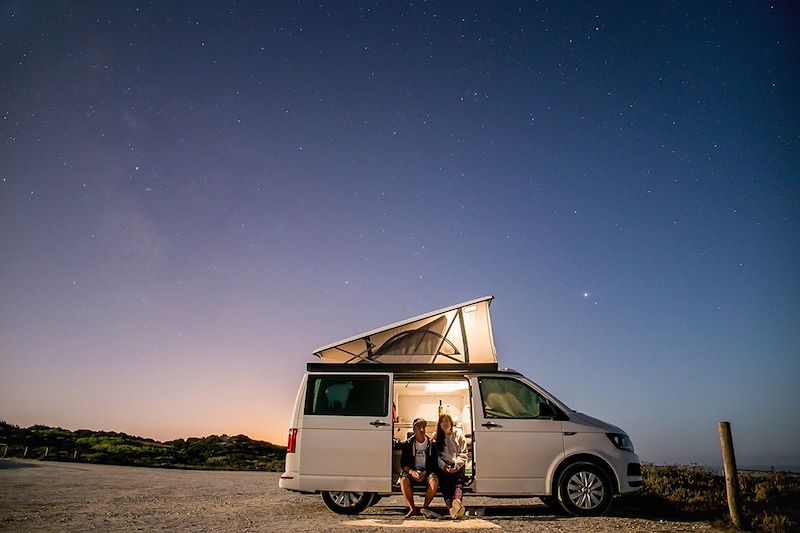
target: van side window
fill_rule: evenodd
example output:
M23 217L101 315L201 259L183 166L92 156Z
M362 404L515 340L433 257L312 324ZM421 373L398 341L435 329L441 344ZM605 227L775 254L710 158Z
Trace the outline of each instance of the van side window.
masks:
M500 378L479 378L479 385L482 401L484 418L508 418L529 419L549 415L552 410L546 405L544 409L539 408L543 404L547 404L546 400L533 390L521 382L512 379Z
M352 376L334 375L311 375L308 379L304 415L365 416L373 416L380 417L388 415L388 376L372 376L356 375Z

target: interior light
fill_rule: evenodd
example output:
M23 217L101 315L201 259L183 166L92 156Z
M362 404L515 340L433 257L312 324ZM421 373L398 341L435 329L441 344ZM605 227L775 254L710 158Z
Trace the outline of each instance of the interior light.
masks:
M476 305L471 305L473 306L469 306L462 309L466 313L472 312L478 309Z
M425 392L435 392L442 393L453 392L461 390L465 390L469 387L466 381L460 381L458 382L437 382L427 383L425 387Z

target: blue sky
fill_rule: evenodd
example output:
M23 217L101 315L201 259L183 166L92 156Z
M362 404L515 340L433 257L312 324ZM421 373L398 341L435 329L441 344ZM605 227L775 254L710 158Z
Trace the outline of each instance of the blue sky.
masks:
M494 294L493 323L500 364L523 372L573 407L626 428L645 462L719 463L717 420L731 420L740 464L798 464L800 394L798 152L798 12L788 3L616 3L307 3L35 4L11 1L0 7L0 247L0 356L0 416L13 423L118 430L162 439L216 433L244 433L282 443L299 380L314 348L365 330L486 294Z

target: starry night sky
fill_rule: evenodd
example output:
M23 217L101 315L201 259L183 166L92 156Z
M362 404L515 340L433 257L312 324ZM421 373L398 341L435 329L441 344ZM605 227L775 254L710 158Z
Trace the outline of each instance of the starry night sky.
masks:
M113 430L160 438L243 433L283 444L300 377L314 348L400 319L493 293L492 319L500 364L523 372L572 407L626 428L645 462L720 463L716 420L731 420L739 464L800 464L800 251L800 105L800 13L791 2L371 3L38 2L4 1L0 11L0 417L12 423Z

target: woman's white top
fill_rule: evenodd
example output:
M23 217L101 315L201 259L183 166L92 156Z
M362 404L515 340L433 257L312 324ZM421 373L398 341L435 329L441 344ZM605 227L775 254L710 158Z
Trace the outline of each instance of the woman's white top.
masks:
M459 469L465 466L467 459L467 446L466 439L460 431L454 428L450 434L445 436L443 448L438 457L438 465L441 470L447 465L455 465L456 468Z

